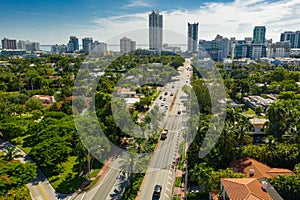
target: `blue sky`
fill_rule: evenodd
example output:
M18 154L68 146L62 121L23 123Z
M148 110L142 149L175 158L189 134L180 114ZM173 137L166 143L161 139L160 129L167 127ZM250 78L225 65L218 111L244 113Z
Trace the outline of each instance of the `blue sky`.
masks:
M187 30L187 22L200 22L199 38L204 39L213 39L217 33L229 38L234 36L238 39L252 36L252 31L255 25L265 25L267 28L267 38L271 38L275 41L278 41L280 33L285 30L300 30L300 4L299 0L234 0L230 1L226 0L205 1L197 0L186 1L182 0L112 0L108 1L94 0L0 0L1 19L0 22L0 38L7 37L7 38L36 41L42 44L57 44L67 43L70 35L75 35L81 38L86 36L90 36L97 40L112 43L118 43L118 39L122 36L126 35L131 37L139 43L147 43L147 24L148 14L153 9L158 9L163 15L164 27L167 31L164 34L164 41L171 43L186 43L185 37ZM168 30L175 33L167 34Z

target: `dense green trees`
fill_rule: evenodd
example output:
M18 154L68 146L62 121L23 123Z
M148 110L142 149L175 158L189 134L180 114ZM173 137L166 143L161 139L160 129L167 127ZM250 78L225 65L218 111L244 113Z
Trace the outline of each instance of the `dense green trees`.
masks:
M24 185L28 183L34 178L36 177L36 165L28 162L24 164L19 161L12 160L8 161L4 160L0 157L0 199L4 198L5 199L6 199L6 195L11 194L15 195L15 199L22 199L22 195L26 197L28 195L28 191L24 190ZM20 191L20 193L13 193L17 191Z
M209 112L202 112L199 123L198 132L188 151L190 185L204 185L211 189L211 184L208 180L213 179L213 172L226 170L234 160L245 157L250 157L265 163L272 167L293 169L296 164L300 162L299 148L300 134L300 115L299 86L295 83L299 81L300 73L297 71L290 71L280 66L276 68L273 66L263 64L233 68L226 72L221 64L216 64L222 75L228 94L234 101L243 103L243 96L256 95L267 96L268 93L279 94L278 99L275 103L272 103L266 111L266 115L262 114L260 117L264 117L268 119L266 124L269 128L266 131L266 136L262 139L263 143L259 145L252 145L251 127L249 119L242 114L239 109L227 109L225 125L218 142L204 159L195 159L201 150L201 143L206 142L210 147L210 142L205 136L209 123L210 117ZM269 181L275 187L284 198L291 199L296 199L299 195L299 179L297 175L293 175L289 177L279 177ZM205 90L204 81L200 79L192 82L193 87L196 91L198 100L202 99L199 103L207 104L209 96ZM264 111L260 107L254 111L259 115ZM220 188L216 183L216 188ZM200 90L201 86L204 90Z
M280 176L275 178L269 179L268 180L276 190L284 199L293 200L298 200L300 195L300 183L299 164L297 164L294 170L295 172L296 173L289 176Z

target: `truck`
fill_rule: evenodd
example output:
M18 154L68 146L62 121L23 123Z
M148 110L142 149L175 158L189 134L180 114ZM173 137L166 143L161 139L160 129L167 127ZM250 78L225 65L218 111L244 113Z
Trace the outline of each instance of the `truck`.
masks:
M163 129L162 133L161 134L161 138L159 139L164 140L167 138L168 129Z

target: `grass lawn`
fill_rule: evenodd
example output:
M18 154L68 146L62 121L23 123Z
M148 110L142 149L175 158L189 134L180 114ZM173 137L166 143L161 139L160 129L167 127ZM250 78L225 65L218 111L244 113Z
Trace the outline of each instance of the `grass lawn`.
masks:
M68 158L68 161L62 164L62 169L60 174L48 178L51 184L56 191L60 193L67 194L68 194L77 190L80 186L86 179L86 178L79 176L76 171L75 173L73 170L73 167L77 164L75 155Z
M248 109L246 112L243 113L247 114L256 115L255 111L249 108Z

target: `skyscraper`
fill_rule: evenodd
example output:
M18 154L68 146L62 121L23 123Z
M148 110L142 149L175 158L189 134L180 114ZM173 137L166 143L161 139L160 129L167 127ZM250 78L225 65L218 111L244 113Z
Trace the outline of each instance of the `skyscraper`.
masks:
M291 48L300 48L300 31L292 32L294 31L286 31L282 33L281 32L280 41L283 42L290 42Z
M90 53L92 51L92 47L93 39L90 37L86 37L82 39L82 45L84 54L85 53Z
M149 49L152 50L162 50L163 36L163 19L162 15L160 15L158 11L154 11L154 9L150 15L149 13Z
M253 33L253 43L258 44L265 44L265 43L266 27L264 26L255 26Z
M77 37L75 36L70 36L70 43L73 43L74 48L75 52L77 50L79 50L79 41Z
M130 53L130 52L135 50L136 48L136 42L126 37L124 37L120 39L120 53L122 54L126 53Z
M209 57L213 60L217 62L218 61L222 61L226 58L228 57L229 51L229 42L228 38L224 37L220 36L222 35L217 35L215 39L211 41L200 40L199 43L199 52L201 56L205 57Z
M2 49L17 49L17 44L16 40L12 40L7 38L3 38L1 42L2 42Z
M191 52L196 52L197 50L198 34L198 27L199 23L196 23L192 24L188 23L188 51Z

